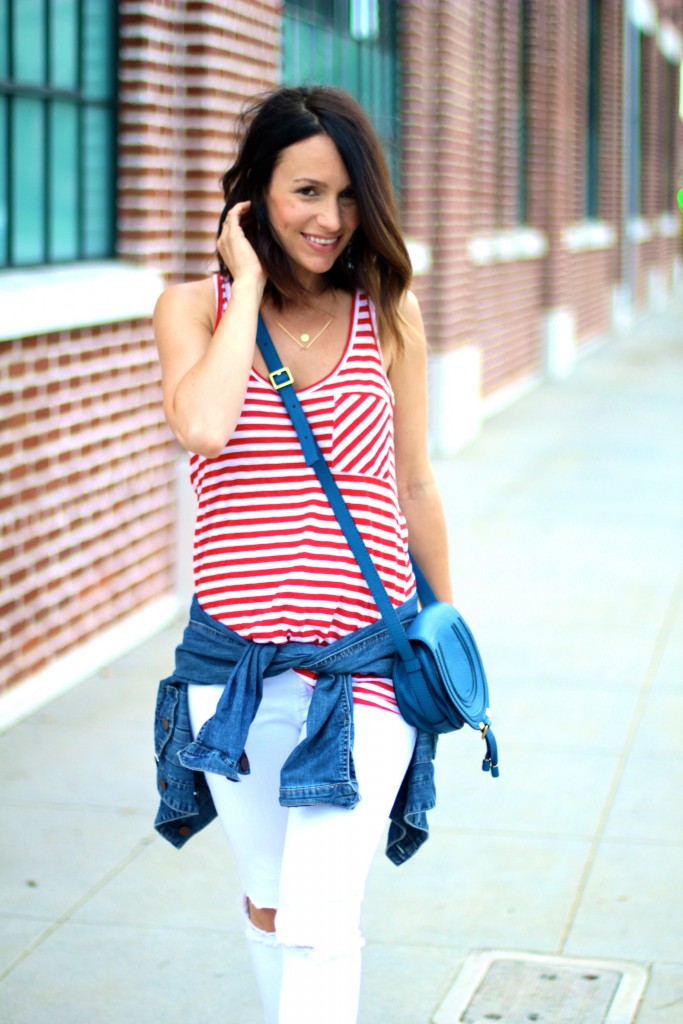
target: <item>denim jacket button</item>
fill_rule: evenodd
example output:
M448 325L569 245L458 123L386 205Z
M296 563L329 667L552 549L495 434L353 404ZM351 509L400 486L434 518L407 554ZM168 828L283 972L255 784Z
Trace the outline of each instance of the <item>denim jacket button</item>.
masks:
M163 791L167 790L167 785L168 785L166 781L160 778L159 783L159 789Z
M187 825L183 825L178 830L178 835L185 837L190 835L192 831L191 827Z
M168 718L164 717L161 721L162 726L165 731L168 731L170 724Z
M239 764L243 772L247 772L250 768L249 761L246 755L247 754L243 754L240 759Z

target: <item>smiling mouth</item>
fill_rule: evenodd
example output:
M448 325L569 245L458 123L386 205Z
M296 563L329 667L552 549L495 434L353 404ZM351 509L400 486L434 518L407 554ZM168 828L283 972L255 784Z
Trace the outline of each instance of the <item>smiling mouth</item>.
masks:
M339 236L335 236L334 238L329 238L302 233L304 238L313 245L330 249L334 248L339 243Z

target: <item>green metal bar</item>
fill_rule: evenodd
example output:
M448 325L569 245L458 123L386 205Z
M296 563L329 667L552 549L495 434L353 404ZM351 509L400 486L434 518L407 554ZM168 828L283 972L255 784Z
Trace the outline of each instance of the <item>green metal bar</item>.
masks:
M7 226L6 249L6 264L11 265L13 258L13 248L12 243L14 224L13 210L14 198L13 179L10 152L10 144L12 136L14 111L12 101L8 98L6 116L6 172ZM11 76L14 71L14 0L8 0L8 72Z
M52 17L53 13L51 0L42 0L43 21L45 25L44 42L44 58L45 80L47 89L42 101L44 138L43 149L43 169L42 173L43 207L44 216L42 225L43 245L43 258L46 263L51 262L50 240L50 225L54 212L50 184L51 162L50 158L53 140L52 107L52 99L49 88L51 79L51 50L53 35Z
M117 252L118 236L118 208L117 193L118 171L118 120L117 116L119 91L118 86L118 66L119 32L120 24L118 3L111 3L111 33L110 44L114 52L111 67L110 93L112 108L112 114L110 118L111 152L109 190L110 201L109 218L110 229L109 254L113 256Z
M79 258L83 258L85 250L85 222L84 205L85 201L83 148L84 144L84 132L83 127L85 112L85 103L80 103L77 115L76 144L77 149L76 160L77 193L76 224L77 253ZM76 12L77 22L77 87L80 98L83 91L83 70L84 48L83 19L83 0L78 0Z
M18 83L8 79L0 78L0 93L15 95L19 94L28 98L47 98L72 102L86 102L79 91L59 88L53 88L48 85Z

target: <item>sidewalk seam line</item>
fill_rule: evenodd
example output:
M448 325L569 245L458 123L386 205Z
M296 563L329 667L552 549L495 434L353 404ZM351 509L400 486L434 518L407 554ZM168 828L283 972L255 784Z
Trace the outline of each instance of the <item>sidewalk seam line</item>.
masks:
M655 641L652 655L631 717L631 721L605 801L599 823L592 841L576 892L558 947L558 954L563 955L585 893L590 875L593 869L595 857L603 839L606 826L633 747L644 709L652 691L656 674L661 663L663 652L671 634L680 605L683 601L683 571L681 571L675 584L665 612L664 619Z
M122 860L107 872L88 890L26 948L5 968L0 971L0 982L4 981L13 971L53 934L72 918L74 914L94 896L102 890L130 864L137 858L144 849L150 845L154 837L154 833L147 833Z

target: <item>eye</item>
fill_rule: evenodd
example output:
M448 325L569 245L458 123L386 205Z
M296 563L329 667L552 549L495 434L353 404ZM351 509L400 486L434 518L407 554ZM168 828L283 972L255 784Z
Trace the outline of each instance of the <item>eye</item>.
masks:
M296 190L298 194L305 196L310 197L317 195L317 191L314 186L304 186Z
M340 200L347 201L356 202L356 194L354 188L349 188L340 193Z

